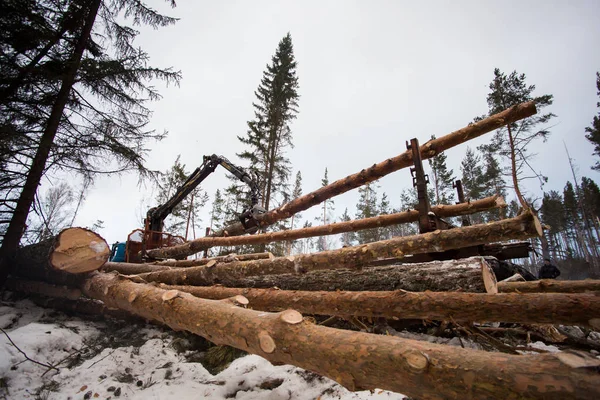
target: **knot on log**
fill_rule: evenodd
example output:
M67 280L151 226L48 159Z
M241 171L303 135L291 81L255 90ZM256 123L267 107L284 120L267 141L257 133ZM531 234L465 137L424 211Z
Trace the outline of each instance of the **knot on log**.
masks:
M288 309L280 313L280 319L288 324L293 325L299 324L303 321L303 317L302 314L295 310Z
M164 292L162 296L161 297L164 302L171 300L179 296L179 294L180 294L178 290L169 290L165 292Z
M563 352L555 353L555 356L564 364L572 368L596 368L600 366L600 360L590 356L586 353L575 351L565 351Z
M429 364L429 360L427 356L423 353L416 350L410 350L403 354L406 362L406 363L410 370L416 373L423 373L427 368Z
M259 343L261 350L268 354L273 353L276 348L276 345L273 339L269 334L269 333L265 331L261 331L258 335Z

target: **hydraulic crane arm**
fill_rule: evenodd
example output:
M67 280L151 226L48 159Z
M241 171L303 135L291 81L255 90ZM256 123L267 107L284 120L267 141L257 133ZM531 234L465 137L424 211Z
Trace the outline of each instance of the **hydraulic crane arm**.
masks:
M203 157L203 164L191 173L185 182L169 200L163 204L148 211L146 219L146 229L157 232L162 232L164 220L170 215L175 207L187 196L220 165L250 187L251 209L245 211L239 218L248 231L254 226L253 219L256 214L264 211L257 205L259 200L259 190L257 182L243 169L234 165L224 157L212 154L214 155Z

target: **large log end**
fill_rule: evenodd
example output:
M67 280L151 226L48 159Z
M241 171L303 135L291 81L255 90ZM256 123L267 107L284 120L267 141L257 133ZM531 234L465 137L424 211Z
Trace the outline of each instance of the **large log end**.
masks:
M49 262L52 268L69 273L76 274L90 272L98 269L107 262L110 255L110 250L108 245L104 239L96 233L84 228L67 228L60 233L56 238L54 248L51 252Z

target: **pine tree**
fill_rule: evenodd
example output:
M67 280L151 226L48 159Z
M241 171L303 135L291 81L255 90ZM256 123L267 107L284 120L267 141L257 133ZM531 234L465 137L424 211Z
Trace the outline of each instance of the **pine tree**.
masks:
M579 208L577 196L574 188L571 182L567 182L564 189L563 194L566 225L568 236L571 243L579 257L585 257L587 252L582 239L581 230L581 217L579 213Z
M326 199L321 205L321 212L319 216L314 219L321 225L326 225L333 222L335 218L334 217L335 204L333 199ZM317 251L323 251L328 250L333 246L333 241L331 237L325 236L320 236L317 241ZM321 183L322 187L329 185L328 173L328 169L326 167Z
M260 177L260 184L262 196L262 206L268 210L272 204L274 197L282 192L290 174L290 162L285 156L286 149L293 146L290 124L298 112L298 79L296 75L296 62L294 56L291 36L289 32L280 42L271 62L263 73L263 77L259 86L255 93L258 102L253 104L255 111L255 119L248 122L248 131L246 137L237 137L241 142L249 147L237 156L249 161L252 171Z
M497 130L493 140L494 146L498 151L499 155L511 160L509 170L515 192L522 207L526 208L530 207L519 187L518 183L523 180L532 177L538 178L542 186L548 179L532 168L530 162L533 155L529 152L528 146L537 139L546 140L549 132L546 127L539 128L538 125L545 125L555 116L552 112L543 114L538 114L520 121L510 124L503 128ZM498 113L520 103L534 100L539 111L553 103L553 95L532 96L536 85L526 85L526 74L519 74L514 70L508 77L497 68L494 71L494 78L489 86L491 92L486 96L490 115Z
M341 243L343 247L347 247L352 246L354 245L357 239L356 232L346 232L341 234ZM352 219L348 212L348 208L345 208L344 212L341 216L340 218L340 222L347 222L352 220Z
M220 189L217 189L215 193L214 199L212 203L210 218L210 231L221 229L224 225L225 205L225 201L221 194Z
M594 145L594 150L593 154L600 157L600 111L599 114L593 117L592 124L590 127L586 127L585 131L587 132L586 138ZM600 96L600 72L596 72L596 79L597 95ZM600 170L600 161L596 161L596 164L591 168L595 170ZM597 107L600 108L600 102L597 102Z
M462 183L466 198L470 200L476 200L485 197L486 188L484 184L484 175L481 163L481 158L469 147L467 147L464 159L461 161ZM480 213L470 216L471 222L477 224L485 222L485 217Z
M194 229L200 226L201 221L200 212L208 200L208 196L204 190L199 187L197 187L177 205L173 209L171 213L165 220L165 224L164 231L173 234L184 236L188 236L190 228ZM176 160L169 170L160 174L159 181L159 191L156 200L159 205L166 203L186 181L188 177L188 173L185 169L185 165L181 163L180 156L177 156ZM192 219L194 222L194 226L190 226Z
M296 174L295 182L290 201L296 199L302 195L302 176L300 170ZM292 230L295 228L295 223L299 221L301 217L301 213L295 213L290 219L290 225L289 229ZM290 255L295 244L293 240L287 243L287 247L286 254Z
M356 215L356 219L361 219L373 217L379 214L376 186L376 182L372 182L360 187L358 190L360 197L356 207L357 210ZM377 228L358 231L357 234L357 239L360 245L361 244L377 241L380 233Z
M453 170L448 170L446 163L447 158L446 154L442 152L433 157L428 160L431 169L432 175L433 190L435 195L431 202L435 199L435 204L451 204L454 200L453 181L454 183ZM431 140L435 139L435 135L432 135Z
M551 228L545 232L550 246L550 250L554 259L558 259L559 251L566 254L566 246L567 244L563 235L564 231L566 228L566 218L562 195L556 191L551 191L548 193L544 193L542 204L540 209L542 221Z

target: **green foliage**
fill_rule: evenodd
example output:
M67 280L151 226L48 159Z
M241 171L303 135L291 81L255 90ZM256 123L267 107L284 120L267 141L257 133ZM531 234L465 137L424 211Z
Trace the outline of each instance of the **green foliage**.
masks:
M586 137L594 146L594 150L593 154L600 157L600 111L599 114L593 117L592 123L590 127L586 127L585 131L587 132ZM596 79L597 95L600 96L600 72L596 72ZM591 168L600 171L600 161L596 161L596 164ZM600 102L597 102L597 107L600 108Z
M291 169L289 160L285 156L286 149L293 146L290 124L298 112L298 79L296 75L296 62L294 56L291 36L289 32L280 42L275 53L263 74L260 85L255 92L257 102L253 104L255 112L254 120L248 122L248 131L245 137L237 136L241 142L246 145L247 149L237 155L249 161L251 171L258 176L262 195L262 206L269 210L275 196L284 192Z
M377 188L376 183L372 182L360 187L358 190L360 197L356 207L356 219L361 219L373 217L379 215L379 207L377 195ZM380 240L380 231L376 228L368 229L356 232L358 244L362 244Z
M428 160L432 172L431 181L433 188L435 197L431 198L429 202L436 204L452 204L454 200L453 182L454 184L453 170L448 170L446 163L447 159L446 154L442 152L433 157ZM435 139L435 135L432 135L431 140Z
M510 124L506 127L497 130L488 149L489 152L498 154L502 160L510 160L510 164L506 166L506 174L513 176L513 185L521 202L525 201L518 187L518 182L526 179L537 178L542 186L548 180L539 172L534 170L530 162L534 154L529 152L529 147L537 139L546 140L550 133L546 125L555 115L551 113L541 113L540 111L553 103L553 95L534 96L535 85L527 85L525 74L520 74L514 71L507 76L497 68L494 71L494 78L489 86L491 91L487 97L489 115L493 115L518 104L528 101L535 101L539 113L528 118Z
M200 214L201 210L208 201L208 195L203 189L197 187L177 205L173 209L171 213L165 220L165 225L164 230L169 233L189 237L190 230L201 226L201 219ZM159 205L166 203L188 179L188 173L185 169L185 165L181 163L179 155L178 155L172 167L167 171L159 175L159 190L156 200Z
M148 55L133 43L139 32L131 26L148 25L155 28L172 24L177 20L157 13L142 1L134 0L101 1L91 36L87 41L83 56L56 132L45 137L54 138L48 158L40 161L45 165L44 174L52 174L59 171L81 174L89 182L98 174L108 174L134 170L143 177L152 174L145 165L148 141L163 138L165 134L156 132L148 128L150 113L147 103L160 97L151 82L156 79L177 84L181 73L166 69L153 68L148 63ZM19 196L42 137L47 128L51 111L57 102L59 91L65 80L76 56L75 47L80 40L85 21L95 14L94 2L81 0L40 0L34 1L6 0L0 6L0 66L2 70L0 81L0 193L3 199L0 203L0 217L10 216L15 202Z
M357 240L357 236L356 232L346 232L341 234L341 243L343 247L347 247L352 246L356 243ZM343 213L340 218L340 222L347 222L352 220L352 219L348 212L348 208L345 208L344 212Z
M321 205L321 214L314 219L321 225L326 225L332 223L335 219L334 215L335 205L333 199L326 199ZM330 250L333 241L331 237L327 236L322 236L317 239L317 250L321 251ZM321 183L322 187L329 185L328 173L328 169L326 167Z

